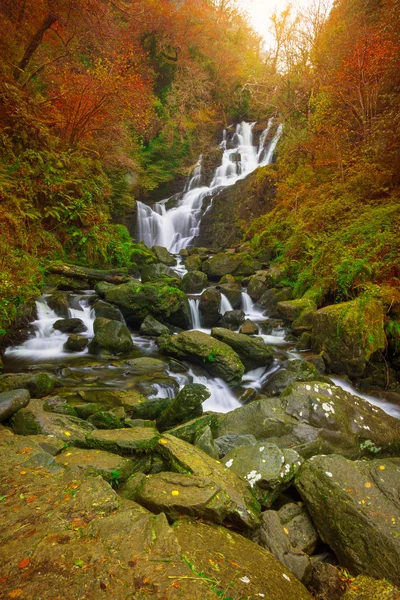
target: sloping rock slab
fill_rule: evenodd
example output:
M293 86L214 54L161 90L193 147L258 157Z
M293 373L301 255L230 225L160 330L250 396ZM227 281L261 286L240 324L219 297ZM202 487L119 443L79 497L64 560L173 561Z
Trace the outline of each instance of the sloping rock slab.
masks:
M30 400L30 396L29 391L25 389L15 390L8 392L0 393L0 422L3 422L7 420L15 413L19 410L25 407L29 404Z
M56 456L55 461L59 466L68 467L78 467L87 476L100 476L110 483L125 481L134 471L134 463L130 460L111 453L100 450L94 450L71 448Z
M81 389L77 390L79 397L84 401L90 403L99 403L111 408L118 407L124 407L128 412L147 400L147 398L135 390L113 390L109 388L88 388L86 389Z
M341 563L353 572L367 574L377 578L386 578L398 585L400 581L400 458L352 462L339 455L315 457L306 462L300 470L296 485L307 507L323 541L330 545Z
M12 419L13 429L16 434L25 435L35 435L39 434L52 435L61 440L72 444L85 447L86 445L86 434L95 428L89 423L76 417L43 411L43 401L39 400L33 399L27 407L22 409L15 414Z
M146 452L154 449L160 437L157 431L152 428L146 427L133 427L133 428L106 430L96 430L87 435L86 439L86 443L89 448L93 448L105 450L116 454L129 455L138 452Z
M214 587L217 595L235 600L249 599L282 600L311 600L311 596L303 585L276 559L269 552L247 539L220 526L201 523L189 520L181 520L174 525L173 530L184 549L185 556L194 573L204 573L205 577L214 582ZM217 593L221 591L223 595Z
M52 600L68 598L72 600L80 598L97 599L109 597L115 600L139 599L198 600L215 600L215 595L208 581L198 577L194 578L191 569L182 557L186 553L184 544L178 542L164 515L154 516L132 501L119 499L108 483L100 477L79 478L70 469L48 468L32 463L32 458L39 455L32 441L18 436L3 436L0 430L0 480L7 483L2 489L4 498L0 504L0 548L1 596L7 598ZM41 456L49 456L41 450Z
M236 352L247 369L254 369L259 367L268 366L272 364L274 357L272 350L266 345L262 339L253 338L243 334L234 332L227 329L221 328L213 328L211 332L212 337L216 338L231 347Z
M234 473L199 449L169 434L164 434L159 441L157 450L169 466L170 470L185 474L194 474L214 481L215 485L226 493L231 500L231 509L230 520L237 525L251 528L257 526L259 519L260 507L251 492L249 486Z
M179 358L188 360L201 366L214 376L219 377L229 382L239 382L244 372L244 366L237 353L233 351L231 347L224 343L200 331L186 331L174 336L162 336L159 340L159 346L161 351L166 354Z
M229 434L251 434L260 440L267 440L276 444L281 448L292 448L305 458L318 454L340 454L349 458L361 458L362 456L393 455L400 453L400 421L388 415L378 408L373 406L366 401L345 391L338 387L324 383L294 383L278 398L268 398L262 397L221 417L218 429L218 436Z

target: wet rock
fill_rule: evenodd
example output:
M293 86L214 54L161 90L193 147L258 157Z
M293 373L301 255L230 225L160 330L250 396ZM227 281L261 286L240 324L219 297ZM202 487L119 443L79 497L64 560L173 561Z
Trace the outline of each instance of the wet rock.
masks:
M311 334L308 332L303 332L301 335L300 339L296 342L296 349L300 351L310 350L311 348Z
M277 310L277 306L279 302L289 300L292 298L292 292L291 288L287 287L288 288L271 288L266 291L261 297L258 302L265 310L269 317L277 319L280 318Z
M105 450L116 454L129 455L139 452L147 452L152 450L156 447L160 436L157 431L146 427L138 427L134 428L130 428L114 430L98 430L90 432L86 437L87 447L96 449Z
M239 332L244 335L257 335L259 331L259 329L257 325L249 319L245 319L245 320L241 326Z
M272 350L267 346L265 344L262 339L252 338L248 336L230 331L222 328L213 328L211 332L211 336L231 347L239 356L245 366L248 370L263 366L268 366L272 364L274 356Z
M386 337L384 331L384 315L382 304L375 300L364 301L360 298L353 301L325 307L314 313L312 329L312 350L318 353L323 352L324 359L331 371L346 374L353 378L362 375L368 361L374 353L385 348Z
M43 408L43 401L39 400L31 400L29 405L15 413L12 419L12 426L15 433L21 435L34 435L39 434L52 435L61 440L76 445L86 447L86 434L94 428L94 426L76 417L61 415L56 413L46 412Z
M308 509L322 540L333 549L340 563L355 573L363 573L379 579L388 578L395 584L400 583L400 507L399 503L400 491L400 458L352 462L339 455L315 457L305 463L299 473L296 485Z
M119 321L108 321L104 325L96 329L95 335L89 345L89 351L92 353L98 353L104 350L113 354L120 354L128 352L134 348L131 335L127 327Z
M0 376L0 392L3 392L20 389L25 389L29 391L32 398L41 398L51 393L59 382L57 377L50 373L38 372L40 373L28 374L9 374Z
M28 405L30 401L30 395L28 390L24 389L18 389L12 391L0 393L0 423L7 421L11 417L18 411Z
M274 444L263 442L258 442L251 446L241 446L234 449L224 456L223 462L229 469L248 482L260 503L264 506L270 507L274 501L291 483L297 471L303 460L294 450L288 449L281 450Z
M105 429L107 430L123 428L124 424L122 420L117 416L111 412L107 411L103 411L97 412L97 411L89 417L88 417L87 421L93 425L98 429Z
M283 321L276 319L268 319L257 323L262 333L266 335L270 335L274 333L276 331L281 331L284 329L284 325Z
M303 315L307 312L315 312L317 308L315 303L312 300L305 298L301 299L298 299L286 301L282 301L278 302L277 307L277 311L281 319L290 323L299 319Z
M238 275L249 275L260 269L261 267L260 263L249 254L245 253L229 254L231 253L219 253L208 259L202 264L202 270L208 275L210 279L216 280L227 274Z
M88 278L73 277L69 277L61 275L51 274L46 276L46 286L52 290L56 290L78 292L86 290L90 288L90 284Z
M65 402L65 399L59 396L54 396L50 397L47 397L43 403L43 410L60 414L68 415L76 417L77 413L73 407Z
M211 429L208 425L196 434L194 438L194 445L214 459L219 459L219 451L213 440L213 434Z
M43 451L51 455L51 456L55 456L67 447L67 443L53 435L43 435L40 434L36 435L31 435L27 437L37 444Z
M127 479L133 473L134 463L130 460L111 453L100 450L92 450L86 449L70 448L55 457L55 461L59 466L68 467L76 467L81 471L83 476L100 476L109 483L117 485Z
M350 458L359 458L363 456L394 455L400 452L400 422L364 400L352 395L338 387L324 383L294 383L280 397L268 398L261 396L256 400L220 417L217 436L250 433L260 440L265 440L276 444L281 448L292 448L305 458L318 454L329 454L338 453Z
M135 390L115 390L108 388L85 388L77 390L78 398L88 403L96 403L108 408L123 407L129 414L146 400L146 397Z
M352 583L351 587L345 593L342 598L342 600L398 600L400 597L400 589L394 586L387 581L383 580L378 581L370 577L363 575L359 575Z
M142 270L142 277L141 279L143 283L146 283L154 281L163 281L170 285L181 287L181 279L174 270L164 264L160 263L154 263L156 264L146 265Z
M140 326L140 334L154 337L158 337L161 335L170 334L169 328L158 321L153 317L151 315L147 315Z
M169 430L170 434L189 443L194 444L195 440L203 433L206 428L211 430L214 433L219 416L213 413L211 414L206 414L177 426Z
M165 411L172 402L172 398L161 398L156 397L152 398L148 398L143 402L132 410L131 413L132 418L136 419L155 420L159 418L161 414Z
M104 404L92 403L86 403L88 404L75 405L74 408L79 418L87 420L93 414L104 411Z
M290 385L297 382L307 382L318 381L326 383L332 383L330 379L320 374L314 365L305 361L295 359L297 360L288 360L283 362L281 368L271 375L262 390L263 394L270 396L275 396L280 394Z
M101 300L97 300L93 305L92 308L95 312L96 318L102 317L110 320L119 321L124 323L124 319L122 314L120 310L115 306L107 302Z
M67 318L58 320L53 324L53 328L64 333L78 333L85 332L87 329L85 325L81 319L77 318Z
M203 327L211 327L216 324L220 316L221 294L216 288L208 288L202 293L199 304L199 308L201 321Z
M218 322L218 326L232 331L236 331L245 319L245 313L241 310L232 310L230 311L226 311L224 315L220 318Z
M202 292L207 285L208 281L207 275L200 271L196 270L192 270L187 273L183 276L183 289L186 293L190 294L194 294Z
M160 349L163 353L171 355L181 359L185 359L200 365L214 376L219 377L229 382L239 382L244 372L244 366L236 352L234 352L230 346L204 333L197 331L187 331L174 336L163 336L159 338L159 343Z
M311 600L311 595L292 573L267 551L253 542L236 533L218 525L210 525L190 520L179 520L174 525L173 530L184 548L185 555L191 562L196 572L203 572L206 577L218 580L218 588L222 593L235 599L248 598L254 599L263 598L267 600ZM218 570L214 568L218 564Z
M87 346L89 342L88 338L81 336L77 334L71 334L68 338L64 345L64 350L72 352L82 352Z
M251 446L257 443L256 438L251 434L236 434L232 435L224 435L220 437L214 439L214 442L219 451L220 457L222 457L232 450L241 446Z
M160 431L164 431L173 427L202 415L203 411L202 405L204 401L208 399L210 395L209 391L204 385L198 384L187 384L182 389L157 419L157 427Z
M169 266L173 266L176 265L176 260L174 256L164 247L160 246L153 246L151 249L152 251L156 256L159 261L164 264Z
M63 293L57 293L57 292L50 295L46 300L48 305L56 314L65 318L69 318L69 303L67 294Z
M258 524L260 508L250 491L250 487L245 482L223 465L213 459L199 449L169 434L163 434L158 443L157 451L165 461L171 471L186 474L191 474L211 479L215 485L224 490L231 500L231 506L229 520L238 526L252 528Z
M142 284L139 280L133 280L120 286L115 286L111 289L107 291L105 297L107 301L118 306L121 310L128 323L139 325L149 313L156 318L184 329L190 327L191 321L189 304L185 293L178 289L162 282L151 282Z
M194 271L199 272L201 269L202 261L199 255L191 255L186 258L184 262L185 266L189 272Z
M94 288L96 292L101 298L105 297L108 291L113 290L116 286L113 284L101 281L95 285Z
M239 282L234 281L233 283L228 283L218 284L217 288L222 294L226 296L231 305L233 309L238 310L242 309L242 290L241 286Z
M267 290L269 286L269 281L264 271L260 271L262 272L257 273L250 278L247 287L247 292L253 300L258 301L261 297Z
M145 356L134 359L129 359L124 362L129 368L129 374L142 374L144 375L160 373L166 373L168 370L168 365L160 359L156 359L148 356Z

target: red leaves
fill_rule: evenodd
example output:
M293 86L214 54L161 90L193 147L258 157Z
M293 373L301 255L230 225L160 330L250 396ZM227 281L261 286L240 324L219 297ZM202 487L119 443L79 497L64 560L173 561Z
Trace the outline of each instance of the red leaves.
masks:
M26 558L21 559L17 566L18 566L19 569L23 569L29 566L30 562L30 559L26 557Z

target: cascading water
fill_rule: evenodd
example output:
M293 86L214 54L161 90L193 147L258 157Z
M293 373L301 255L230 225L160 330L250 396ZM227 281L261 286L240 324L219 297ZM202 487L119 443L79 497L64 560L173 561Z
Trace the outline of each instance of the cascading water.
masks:
M199 308L199 304L200 300L197 298L189 298L189 303L192 321L192 329L200 329L201 327L200 315Z
M220 311L221 315L223 315L226 313L225 312L233 310L233 308L227 297L223 294L221 294Z
M221 146L223 153L221 164L216 170L209 186L202 184L201 165L201 156L194 170L193 175L173 208L167 209L166 203L172 199L166 199L156 203L153 209L141 202L137 202L138 216L138 238L144 242L147 246L160 245L168 248L171 253L178 253L182 248L187 248L199 233L205 198L211 198L223 188L233 185L239 180L244 178L257 168L270 163L277 143L282 132L282 126L278 127L275 135L269 145L264 145L272 125L271 119L261 136L258 148L253 145L253 128L255 124L243 122L236 126L236 130L228 144L227 136L225 131Z

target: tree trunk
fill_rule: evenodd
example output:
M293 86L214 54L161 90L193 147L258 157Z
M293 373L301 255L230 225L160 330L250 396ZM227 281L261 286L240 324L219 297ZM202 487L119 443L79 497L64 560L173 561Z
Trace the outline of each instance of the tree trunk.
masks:
M18 80L21 74L27 66L32 56L40 44L42 40L43 36L47 29L51 27L53 23L57 21L58 17L54 13L49 13L44 20L37 31L33 36L30 41L18 66L14 72L15 79Z

